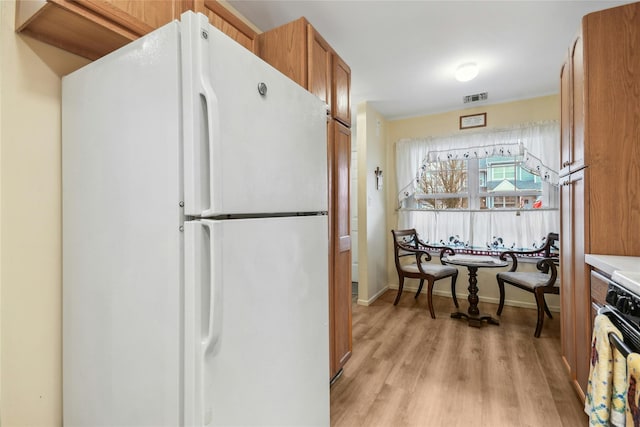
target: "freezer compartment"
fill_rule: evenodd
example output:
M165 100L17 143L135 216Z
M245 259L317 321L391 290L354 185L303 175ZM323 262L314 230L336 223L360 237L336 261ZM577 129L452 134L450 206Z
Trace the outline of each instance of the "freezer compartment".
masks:
M327 211L327 105L208 23L203 15L187 13L182 16L183 78L185 201L185 213L192 216L209 217L225 214L240 214L286 212L312 212Z
M203 220L187 222L185 226L185 314L186 351L185 356L185 425L329 425L328 250L326 215L302 217L251 219L219 221Z

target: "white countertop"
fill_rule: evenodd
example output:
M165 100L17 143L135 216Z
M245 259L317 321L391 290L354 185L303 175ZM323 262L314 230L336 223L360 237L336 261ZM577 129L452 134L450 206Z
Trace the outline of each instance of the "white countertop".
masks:
M632 291L640 294L640 257L586 254L585 259L586 263L608 274L613 281Z
M640 272L640 257L591 254L585 254L585 262L590 265L606 273L611 277L615 271L621 271Z

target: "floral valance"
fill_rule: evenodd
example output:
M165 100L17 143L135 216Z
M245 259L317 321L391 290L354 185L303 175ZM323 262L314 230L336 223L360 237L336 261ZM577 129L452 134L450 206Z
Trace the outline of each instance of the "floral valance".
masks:
M396 145L398 196L399 202L414 194L421 166L427 162L455 159L483 158L497 156L522 155L525 168L532 173L553 184L558 184L560 141L560 129L557 121L524 124L505 129L498 129L437 137L429 137L414 139L400 139Z

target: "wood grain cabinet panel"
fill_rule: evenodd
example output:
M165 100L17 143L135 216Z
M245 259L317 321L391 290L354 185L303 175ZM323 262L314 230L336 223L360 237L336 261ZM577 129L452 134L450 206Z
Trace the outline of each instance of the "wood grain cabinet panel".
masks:
M258 35L256 43L257 47L256 53L264 60L294 81L324 101L331 106L331 61L332 49L322 37L305 18L302 17L296 20Z
M351 72L350 68L306 19L303 17L289 23L265 32L257 36L256 45L256 52L260 57L303 87L320 98L330 106L330 116L350 128L351 124L350 107L350 98Z
M561 340L562 356L571 379L575 384L576 376L575 371L576 361L575 325L576 321L575 314L575 294L573 260L572 255L575 253L573 249L573 239L567 238L563 238L563 236L574 236L576 233L572 219L573 210L573 195L566 183L569 178L567 177L560 181L561 188L560 197L561 218L560 241L560 267L561 289L560 295L561 311Z
M192 10L206 14L212 24L253 52L256 33L251 27L215 0L30 0L18 0L16 11L16 25L17 31L76 54L94 60L103 56L179 17L185 11Z
M592 302L602 307L606 302L606 298L608 287L608 281L609 277L603 275L595 272L596 271L590 271L591 285L591 292Z
M307 89L330 106L332 105L331 98L331 83L332 71L331 67L332 51L331 47L313 27L307 23L308 50L307 57Z
M103 17L108 18L140 36L144 35L169 22L179 15L180 11L176 9L178 2L174 1L158 0L147 0L143 1L135 0L74 0L77 4L93 11Z
M128 43L138 38L139 34L105 17L99 15L95 12L82 6L78 2L65 0L44 0L42 1L18 1L16 9L16 28L18 32L28 35L43 42L47 43L89 59L95 60Z
M217 28L243 46L249 50L255 53L255 41L257 33L254 29L235 15L225 7L221 5L218 1L212 0L193 0L193 4L189 5L189 9L205 14L208 18L210 23Z
M350 92L351 78L350 67L335 53L332 61L333 65L332 94L332 112L334 117L346 126L351 126Z
M586 253L629 256L640 256L640 239L636 238L640 225L640 129L637 124L640 111L637 95L640 91L640 48L640 3L633 3L585 15L582 21L581 30L569 49L569 58L562 68L561 75L561 242L561 284L562 350L578 395L584 400L588 378L591 332L591 318L592 288L590 271L584 260Z
M336 237L332 239L333 267L333 275L330 285L330 319L331 377L335 376L349 359L352 353L351 304L351 262L350 209L349 197L350 179L351 142L350 129L335 120L330 123L329 147L332 153L330 157L332 176L333 191L330 212L333 219L331 223L331 235Z

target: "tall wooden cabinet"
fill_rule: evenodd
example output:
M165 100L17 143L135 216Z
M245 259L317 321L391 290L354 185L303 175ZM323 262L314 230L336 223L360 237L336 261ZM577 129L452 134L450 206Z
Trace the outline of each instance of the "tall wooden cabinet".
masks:
M256 54L328 104L329 108L328 137L329 213L330 331L330 377L335 379L351 355L352 349L351 322L351 253L349 185L350 181L351 140L349 128L351 124L350 107L350 68L304 17L258 35L256 39Z
M578 394L583 400L588 378L591 334L590 289L590 271L585 262L585 253L634 256L640 255L640 177L640 23L640 2L588 14L584 17L578 35L570 47L567 59L561 70L561 280L562 354Z

